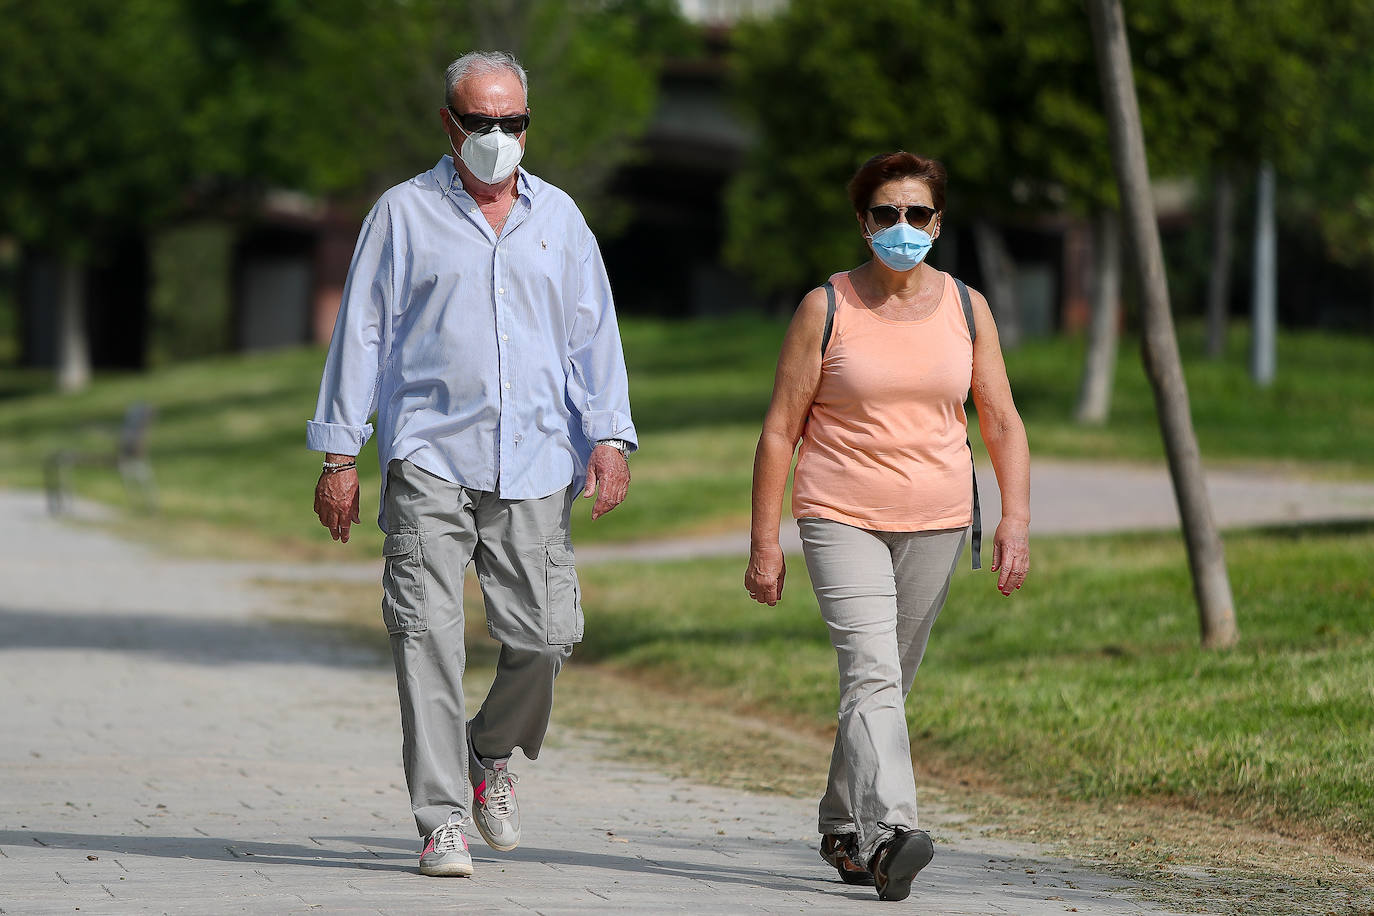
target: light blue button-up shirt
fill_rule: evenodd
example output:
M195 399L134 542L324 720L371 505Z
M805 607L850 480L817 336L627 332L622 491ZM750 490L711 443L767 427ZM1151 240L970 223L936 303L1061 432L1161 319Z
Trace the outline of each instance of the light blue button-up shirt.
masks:
M628 381L609 283L595 238L568 194L521 169L518 173L518 195L499 237L463 186L450 158L444 155L433 169L385 192L365 219L355 250L326 361L315 416L306 426L309 449L355 455L374 432L367 420L376 413L385 500L385 466L401 457L446 480L508 499L540 498L582 481L593 444L616 437L637 446L628 397Z

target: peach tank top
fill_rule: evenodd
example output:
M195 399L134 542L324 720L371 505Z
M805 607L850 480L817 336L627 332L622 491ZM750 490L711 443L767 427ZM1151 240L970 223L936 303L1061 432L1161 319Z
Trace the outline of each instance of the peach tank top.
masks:
M942 294L934 313L919 321L895 321L875 315L859 299L845 271L831 276L837 299L831 337L823 357L820 384L804 429L794 478L792 516L824 518L867 529L886 531L937 530L969 526L973 518L972 474L964 406L971 385L973 345L953 278L944 273Z

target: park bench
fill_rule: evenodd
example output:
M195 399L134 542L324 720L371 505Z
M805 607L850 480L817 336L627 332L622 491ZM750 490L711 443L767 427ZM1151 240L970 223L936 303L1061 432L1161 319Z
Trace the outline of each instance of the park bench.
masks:
M45 478L48 510L56 516L71 508L70 470L75 467L103 467L116 469L120 475L131 504L143 512L153 512L157 505L151 465L147 453L147 437L156 411L151 404L136 402L127 409L110 451L95 451L70 448L59 449L50 454L45 463Z

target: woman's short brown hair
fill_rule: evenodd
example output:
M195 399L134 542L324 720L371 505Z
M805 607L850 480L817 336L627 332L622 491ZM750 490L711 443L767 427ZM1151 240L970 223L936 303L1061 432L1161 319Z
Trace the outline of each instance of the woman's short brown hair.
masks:
M914 178L925 182L930 190L935 209L940 212L944 210L947 173L944 167L939 161L904 151L897 151L873 156L859 168L847 186L848 194L857 214L864 215L876 190L887 183L907 178Z

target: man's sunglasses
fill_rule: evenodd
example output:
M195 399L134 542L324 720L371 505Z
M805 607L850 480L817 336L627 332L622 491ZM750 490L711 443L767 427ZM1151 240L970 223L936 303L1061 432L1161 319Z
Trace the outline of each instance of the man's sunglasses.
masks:
M884 205L877 205L868 208L867 213L877 227L881 229L889 228L897 224L904 213L908 224L916 228L922 228L927 226L937 211L932 207L917 205L902 206Z
M526 131L530 120L530 114L524 114L501 117L494 117L473 113L459 113L449 105L448 110L455 121L468 134L484 133L497 129L511 136L518 136Z

